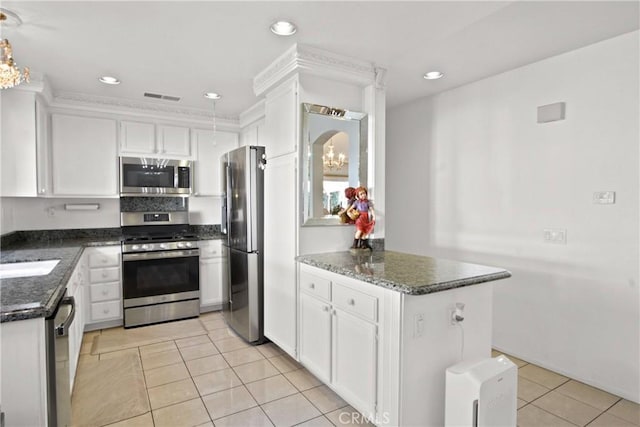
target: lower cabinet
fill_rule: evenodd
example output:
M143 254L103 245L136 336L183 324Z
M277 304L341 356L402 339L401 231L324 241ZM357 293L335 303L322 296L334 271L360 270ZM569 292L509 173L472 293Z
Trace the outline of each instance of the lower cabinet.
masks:
M329 385L355 408L366 414L375 414L377 405L377 361L378 357L377 320L378 297L363 293L323 276L311 274L306 266L301 266L300 279L300 312L299 316L300 336L299 340L300 362L322 381Z
M492 295L492 283L485 283L421 295L409 295L319 268L300 263L298 280L299 300L298 328L299 362L374 424L380 426L444 426L445 370L460 361L461 350L465 361L491 357ZM465 303L464 336L460 335L460 326L451 325L451 312L459 302Z
M223 301L222 276L224 269L224 259L222 255L222 251L221 240L208 240L199 242L200 254L200 311L203 312L217 310L222 308Z
M75 304L75 317L69 328L68 336L69 348L69 376L70 394L73 390L74 382L83 339L85 320L84 305L85 307L84 292L84 288L83 284L86 279L86 253L83 254L71 275L67 285L67 296L74 296Z
M86 308L84 313L86 317L85 324L85 330L93 330L108 327L118 326L122 324L122 294L121 271L121 246L105 246L102 247L85 248L85 254L87 258L88 279L85 283L85 302Z

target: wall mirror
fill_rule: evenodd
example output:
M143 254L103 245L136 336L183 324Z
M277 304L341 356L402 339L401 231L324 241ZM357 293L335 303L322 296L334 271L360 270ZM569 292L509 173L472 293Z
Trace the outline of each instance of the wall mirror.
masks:
M347 187L367 186L367 114L305 103L302 106L302 154L301 158L302 184L302 225L307 226L330 225L341 225L337 212L346 206L347 202L344 191Z

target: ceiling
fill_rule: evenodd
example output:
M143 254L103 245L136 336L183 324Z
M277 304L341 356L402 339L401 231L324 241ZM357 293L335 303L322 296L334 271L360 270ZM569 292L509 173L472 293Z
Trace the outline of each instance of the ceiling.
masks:
M2 27L2 37L11 41L16 62L46 76L55 94L74 93L147 102L142 93L149 92L181 97L179 102L148 100L156 103L209 111L213 102L202 97L204 91L216 91L224 97L216 103L216 112L220 117L235 118L258 101L253 92L253 78L295 42L368 61L387 69L387 106L392 107L640 28L638 1L550 1L409 1L317 1L259 2L241 1L142 1L82 1L60 2L3 1L1 6L19 14L23 22L19 27ZM288 37L278 37L270 32L269 25L277 19L289 19L298 25L298 33ZM115 75L123 82L117 86L104 85L96 80L103 75ZM434 69L442 70L446 77L428 82L422 78L424 73Z

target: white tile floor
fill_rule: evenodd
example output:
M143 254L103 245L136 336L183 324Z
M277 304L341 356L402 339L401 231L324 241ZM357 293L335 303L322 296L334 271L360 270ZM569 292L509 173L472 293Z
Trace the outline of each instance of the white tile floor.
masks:
M126 340L128 348L108 353L92 353L94 340L99 339L100 331L86 333L81 356L82 361L97 362L115 357L139 357L143 372L140 379L144 384L150 408L134 417L112 414L111 419L118 419L118 423L101 425L122 426L323 426L344 425L344 421L359 421L357 414L348 404L272 343L254 347L249 346L227 329L218 312L199 317L207 334L175 339L134 347ZM639 405L510 356L519 368L518 401L518 425L522 427L582 426L605 427L640 426L640 410ZM107 377L102 388L108 400L111 378ZM82 401L78 396L83 390L74 390L72 403ZM91 363L80 363L77 376L84 369L90 369ZM127 330L109 330L110 336L120 333L125 337ZM73 425L83 425L75 417ZM174 333L177 322L172 322ZM128 393L120 389L117 393ZM340 417L345 412L350 415Z

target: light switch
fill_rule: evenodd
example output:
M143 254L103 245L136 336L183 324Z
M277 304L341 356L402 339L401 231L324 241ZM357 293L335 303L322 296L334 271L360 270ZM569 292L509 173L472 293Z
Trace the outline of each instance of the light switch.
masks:
M593 203L596 204L614 204L615 202L615 191L597 191L593 193Z
M548 243L566 244L566 229L548 228L549 229L544 229L543 234L544 241Z

